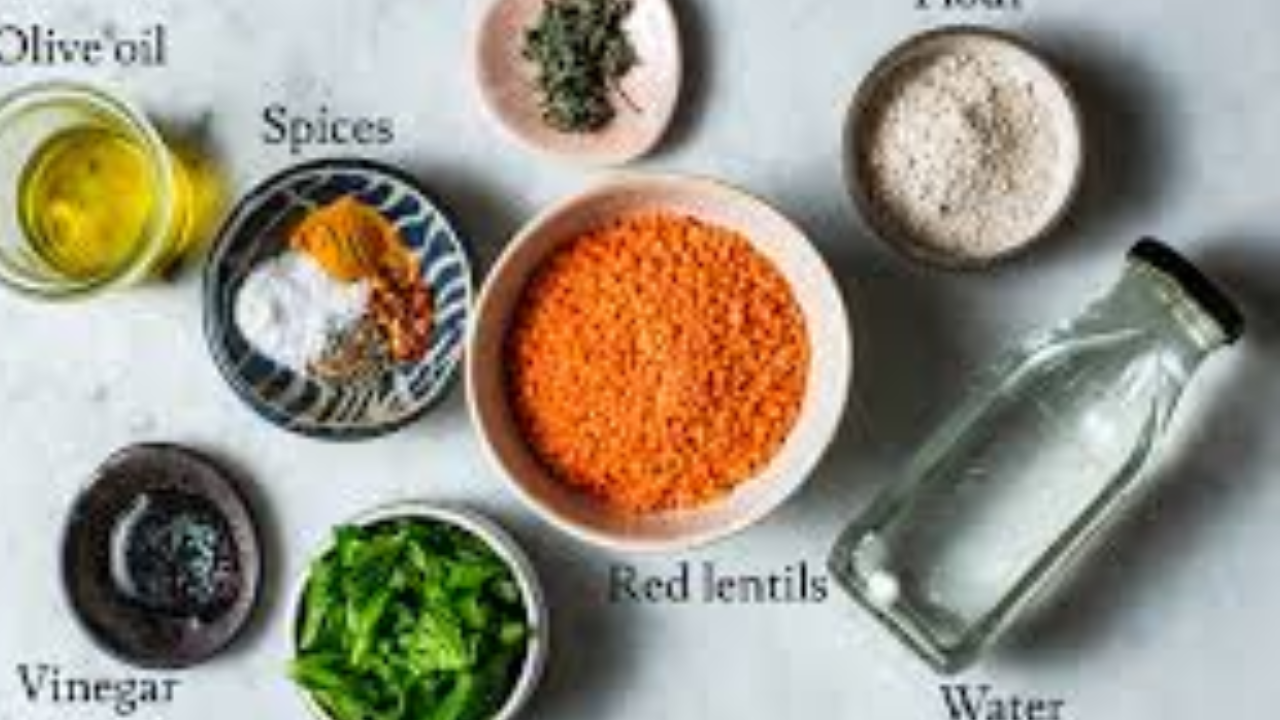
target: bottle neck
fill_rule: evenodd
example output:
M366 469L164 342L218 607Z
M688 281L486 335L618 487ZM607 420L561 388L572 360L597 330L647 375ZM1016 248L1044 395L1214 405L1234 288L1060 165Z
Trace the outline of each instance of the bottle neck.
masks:
M1120 280L1109 293L1094 303L1078 321L1078 326L1094 332L1129 333L1139 336L1164 358L1175 365L1171 369L1184 381L1193 373L1204 359L1227 343L1228 338L1219 324L1171 277L1140 260L1130 260Z

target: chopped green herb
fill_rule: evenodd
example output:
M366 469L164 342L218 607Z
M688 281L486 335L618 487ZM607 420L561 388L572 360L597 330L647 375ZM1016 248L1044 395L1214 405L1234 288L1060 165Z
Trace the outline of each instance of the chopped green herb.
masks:
M548 0L537 23L525 33L522 53L525 59L537 66L537 81L543 118L552 127L561 131L579 133L599 130L612 121L617 114L609 93L613 90L626 99L617 82L638 63L638 57L624 27L624 22L634 6L632 0Z
M290 673L335 720L416 720L421 719L484 720L493 716L507 698L525 656L530 632L523 602L511 570L485 543L469 533L441 523L416 520L398 520L365 527L341 527L335 533L335 546L314 564L304 594L297 632L298 651Z

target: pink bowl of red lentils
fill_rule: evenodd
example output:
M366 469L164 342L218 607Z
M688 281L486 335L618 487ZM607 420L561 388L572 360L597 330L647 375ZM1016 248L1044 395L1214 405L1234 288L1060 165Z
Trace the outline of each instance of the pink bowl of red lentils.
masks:
M819 253L795 225L760 199L715 181L673 175L633 175L606 182L555 206L527 224L501 256L483 289L469 340L468 393L470 409L487 451L502 476L535 511L561 530L592 544L626 551L669 551L705 544L741 531L774 511L810 477L835 434L845 406L853 367L850 325L838 288Z

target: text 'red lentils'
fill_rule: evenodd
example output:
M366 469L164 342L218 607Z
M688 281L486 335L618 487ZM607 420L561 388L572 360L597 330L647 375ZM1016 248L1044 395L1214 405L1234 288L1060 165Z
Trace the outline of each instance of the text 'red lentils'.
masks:
M626 217L568 242L545 261L526 288L507 342L509 391L517 419L532 450L556 477L627 513L648 513L700 506L721 497L760 471L780 448L796 420L805 391L810 351L802 313L783 276L739 234L679 214L654 213Z

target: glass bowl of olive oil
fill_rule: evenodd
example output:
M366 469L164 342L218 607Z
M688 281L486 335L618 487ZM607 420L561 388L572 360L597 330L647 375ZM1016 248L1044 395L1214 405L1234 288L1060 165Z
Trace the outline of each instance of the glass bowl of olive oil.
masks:
M61 83L30 86L0 101L0 280L15 289L46 298L82 297L109 289L131 285L156 275L180 255L189 235L191 190L185 169L147 118L129 104L91 87Z

